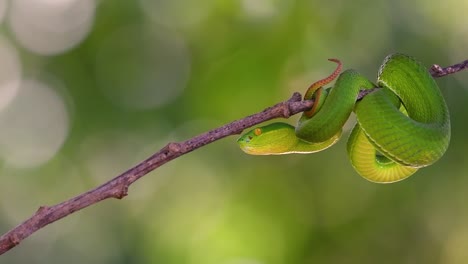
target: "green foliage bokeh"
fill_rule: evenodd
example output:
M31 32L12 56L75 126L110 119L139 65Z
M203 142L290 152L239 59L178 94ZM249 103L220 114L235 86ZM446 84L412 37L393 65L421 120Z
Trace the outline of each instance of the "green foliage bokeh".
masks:
M103 183L155 152L169 141L180 141L285 100L295 91L304 92L310 83L327 75L335 66L326 59L333 57L342 59L345 68L354 68L374 81L380 63L387 54L398 51L414 56L429 66L434 63L446 65L467 59L466 47L468 43L464 14L468 4L458 1L354 1L256 0L148 1L102 0L97 3L91 32L76 47L60 54L50 56L38 55L21 47L5 22L1 31L20 51L24 75L59 80L65 88L61 93L68 110L69 130L64 144L53 158L40 166L19 169L0 162L1 187L0 226L2 234L31 215L38 206L55 204ZM465 263L468 259L468 213L465 194L468 187L468 164L465 153L468 147L467 126L468 73L463 72L437 80L450 108L452 119L452 142L446 155L434 165L421 170L407 180L391 185L373 184L361 178L351 167L345 150L346 134L337 145L323 152L311 155L247 156L239 150L233 137L216 142L167 164L132 185L126 199L105 201L70 216L41 230L2 257L2 263L154 263L179 264L387 263ZM154 85L154 90L140 90L144 85Z

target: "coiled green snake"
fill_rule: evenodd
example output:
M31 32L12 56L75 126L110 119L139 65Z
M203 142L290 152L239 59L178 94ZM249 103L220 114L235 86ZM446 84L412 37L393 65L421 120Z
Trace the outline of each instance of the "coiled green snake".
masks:
M392 54L386 57L378 72L376 85L354 70L350 69L340 74L341 62L335 59L330 59L338 64L337 68L330 76L311 85L304 96L305 100L314 99L314 107L302 114L296 127L283 123L275 123L253 129L240 137L237 142L244 152L254 155L277 155L295 153L314 153L325 149L336 143L341 135L342 127L352 112L356 113L357 121L348 139L347 150L352 166L362 177L373 182L388 183L402 180L415 173L418 169L432 164L442 157L448 147L450 139L450 120L448 108L436 83L425 67L412 57L401 54ZM377 88L382 89L375 89L360 100L356 101L360 90ZM333 88L325 89L322 87L338 77Z

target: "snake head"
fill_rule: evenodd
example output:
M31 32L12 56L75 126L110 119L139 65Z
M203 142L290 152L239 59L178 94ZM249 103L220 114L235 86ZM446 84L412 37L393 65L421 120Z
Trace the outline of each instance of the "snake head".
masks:
M277 122L279 123L274 123L261 127L257 127L242 135L237 141L240 148L246 153L252 155L277 155L284 154L297 140L295 136L295 132L294 127L288 124Z

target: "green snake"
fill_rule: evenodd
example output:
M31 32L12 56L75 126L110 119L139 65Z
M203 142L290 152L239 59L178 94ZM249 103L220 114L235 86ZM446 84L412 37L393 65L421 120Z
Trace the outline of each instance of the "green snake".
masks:
M340 74L341 62L335 59L330 59L338 64L337 68L330 76L311 85L304 96L304 100L315 100L312 109L304 112L300 118L296 127L285 123L274 123L251 130L238 139L238 144L244 152L254 155L277 155L295 153L313 153L326 149L336 143L340 138L343 126L352 112L356 113L357 121L348 139L347 150L352 166L361 176L370 181L380 183L389 183L402 180L415 173L418 169L432 164L442 157L448 147L450 139L450 120L448 108L436 83L425 67L412 57L402 54L391 54L385 58L379 70L376 85L355 70L349 69ZM337 77L334 87L326 89L322 87ZM360 91L368 89L369 93L361 99L357 100Z

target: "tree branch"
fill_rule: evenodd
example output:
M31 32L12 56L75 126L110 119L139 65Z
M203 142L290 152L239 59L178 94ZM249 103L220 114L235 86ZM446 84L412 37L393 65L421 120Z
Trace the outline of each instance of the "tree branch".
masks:
M455 73L463 70L467 68L468 68L468 60L463 61L463 62L456 64L443 68L437 64L435 64L431 67L429 71L432 76L435 77L442 77L446 75Z
M176 158L227 136L239 134L245 129L272 119L279 118L286 118L309 109L313 106L313 101L309 100L302 101L301 94L295 92L289 100L279 103L260 112L235 121L182 142L178 143L170 143L148 158L125 172L105 183L95 188L63 202L52 206L42 206L28 219L0 237L0 254L5 253L17 245L23 240L38 230L48 225L77 211L106 199L111 198L121 199L126 196L130 185L148 173L168 162ZM433 77L440 77L460 71L467 68L468 60L461 63L444 68L437 65L433 65L430 72ZM357 99L359 99L366 95L369 91L362 91Z

